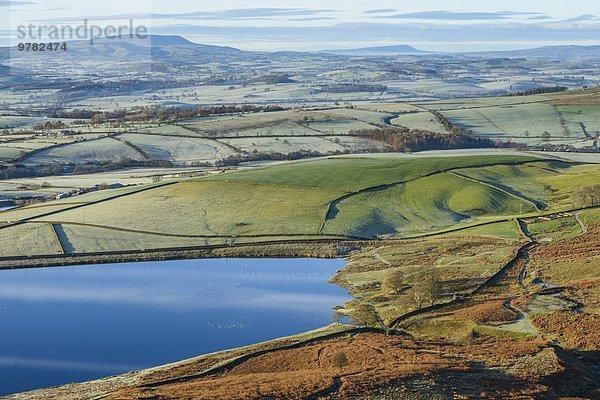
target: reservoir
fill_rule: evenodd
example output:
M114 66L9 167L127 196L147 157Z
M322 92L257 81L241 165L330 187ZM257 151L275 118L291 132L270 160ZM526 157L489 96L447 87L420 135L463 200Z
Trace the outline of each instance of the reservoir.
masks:
M350 300L346 290L327 282L346 262L340 259L205 259L195 260L114 264L0 271L0 395L73 382L89 380L180 360L206 353L250 344L317 328L332 323L333 307Z

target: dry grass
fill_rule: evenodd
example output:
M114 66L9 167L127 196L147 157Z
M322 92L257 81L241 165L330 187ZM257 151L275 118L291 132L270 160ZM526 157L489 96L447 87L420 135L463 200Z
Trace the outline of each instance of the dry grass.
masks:
M262 399L267 398L290 399L303 399L330 390L335 398L351 398L390 384L417 376L435 376L440 373L466 374L465 378L477 369L473 364L487 359L487 365L504 369L509 379L527 378L539 384L540 380L561 371L556 355L541 342L534 341L512 342L497 340L480 340L468 345L455 345L440 341L419 342L403 337L374 334L360 334L308 344L299 348L276 351L250 359L222 373L199 379L148 388L126 388L111 394L108 399L176 398L181 399ZM349 362L341 369L334 366L332 361L336 352L344 351ZM480 383L489 390L496 391L493 381ZM539 393L548 389L534 384ZM493 350L494 358L488 357Z
M538 329L551 335L569 348L581 349L591 351L596 351L600 350L600 315L580 313L576 313L568 311L555 311L549 314L537 314L532 317L532 321Z
M505 300L501 299L494 300L478 302L461 309L454 313L455 317L472 321L479 324L485 324L503 322L510 322L516 320L517 315L506 308L504 305Z
M598 277L598 265L600 265L600 223L594 225L590 225L586 234L570 239L550 244L542 247L534 252L530 265L531 270L536 272L550 282L558 284L569 284L569 282L588 277Z
M554 95L552 96L553 100L550 104L557 105L600 105L600 90L596 89L587 89L589 90L580 91L572 93L565 93Z

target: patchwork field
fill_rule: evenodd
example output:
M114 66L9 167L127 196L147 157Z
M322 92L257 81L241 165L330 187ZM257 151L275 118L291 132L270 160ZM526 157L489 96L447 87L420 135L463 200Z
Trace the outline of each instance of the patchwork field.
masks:
M276 153L278 159L301 153L328 155L339 153L390 152L390 145L356 136L361 132L395 126L416 130L447 134L453 127L472 132L474 136L504 142L508 141L533 146L569 146L589 150L598 145L600 105L595 103L594 90L544 95L453 99L406 103L365 102L324 108L298 108L275 111L221 115L172 121L168 123L149 121L121 124L83 124L66 126L68 133L63 135L59 129L37 132L30 131L26 137L21 130L9 130L9 135L0 135L0 161L16 160L26 153L25 164L102 164L119 162L124 160L145 161L167 161L182 166L193 164L218 164L231 157L269 159ZM115 136L112 140L101 136Z
M95 382L25 394L20 398L33 399L77 393L119 399L150 397L196 398L207 390L223 398L281 397L298 399L364 395L377 399L437 393L440 397L486 391L493 398L513 397L594 398L600 388L596 380L600 302L598 279L600 213L593 199L582 205L578 192L600 182L600 165L565 161L512 151L467 151L422 153L417 155L377 154L349 155L269 164L197 176L176 175L148 180L164 170L115 173L123 182L134 181L139 185L98 191L61 200L0 212L0 257L39 256L97 257L121 252L184 251L191 247L204 256L347 256L348 264L331 279L348 290L354 299L338 307L336 312L362 328L352 334L340 335L347 327L335 324L319 332L205 356L175 364ZM137 133L103 139L134 149L159 143L144 141L148 136ZM272 140L264 137L221 139L226 150L244 140ZM173 136L180 143L205 143L210 138ZM171 155L198 154L171 147ZM47 183L57 185L70 182L65 176ZM286 146L300 138L288 136ZM310 140L329 140L311 135ZM85 178L71 177L73 183Z
M115 162L125 159L138 160L144 160L145 158L141 153L133 148L117 140L110 138L103 138L97 140L73 143L73 144L49 148L35 153L25 159L23 163L27 165L49 164L58 163L64 164L75 163L83 164L88 163Z
M583 165L498 152L490 155L454 156L450 157L381 155L327 158L280 163L194 178L170 178L162 182L99 191L0 213L5 228L0 227L0 237L8 236L14 224L24 221L19 227L41 222L53 224L64 234L65 252L107 251L113 245L120 250L134 250L163 247L170 239L174 247L288 238L356 238L373 239L414 237L438 232L450 236L458 232L518 239L513 218L555 210L567 210L574 207L573 192L600 179L600 166L595 164Z
M184 164L194 161L199 162L213 162L237 154L238 152L216 141L202 138L164 136L160 135L128 134L114 136L119 140L126 143L130 143L139 148L143 151L145 155L152 159L159 160L165 160L177 162Z
M429 112L425 111L401 114L389 122L393 125L405 127L411 129L421 129L433 132L446 133L447 131L445 127L439 122L436 116Z

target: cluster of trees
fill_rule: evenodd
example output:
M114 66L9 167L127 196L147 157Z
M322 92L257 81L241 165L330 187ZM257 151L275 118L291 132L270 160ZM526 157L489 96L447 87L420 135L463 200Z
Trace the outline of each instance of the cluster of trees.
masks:
M174 166L169 160L146 160L142 161L129 159L122 159L117 161L99 163L79 164L63 164L55 163L47 165L27 166L20 164L16 164L0 165L0 177L6 180L11 179L34 177L53 176L67 173L80 174L84 174L95 173L134 167L151 167L170 168Z
M335 84L321 85L317 88L318 91L328 93L344 93L367 92L382 92L387 91L387 86L383 85L371 84L347 83L343 83L339 84Z
M252 79L247 82L250 83L257 83L274 84L291 83L295 83L295 81L291 79L289 75L285 73L275 73L269 74L259 76Z
M472 135L463 133L438 133L420 130L409 130L405 128L383 128L378 129L355 131L351 133L357 136L384 142L390 145L394 151L403 152L411 152L429 150L463 149L468 148L492 148L497 146L492 140L484 138L474 138Z
M40 130L61 129L65 127L65 125L62 121L58 120L59 121L47 121L42 124L42 123L33 124L32 129L36 130Z
M569 88L561 86L557 86L555 87L542 87L534 88L523 91L516 92L507 94L504 96L525 96L538 94L553 93L565 91Z
M583 207L600 206L600 184L595 185L582 188L574 192L573 196L575 205Z
M232 166L236 166L243 162L269 160L274 161L297 160L305 158L344 154L340 152L321 152L305 150L294 151L289 153L271 152L267 153L259 152L256 150L250 154L240 154L232 155L222 160L217 161L216 165L220 167Z
M89 119L92 124L99 124L109 122L150 121L148 120L166 121L221 115L247 113L282 111L283 107L271 105L267 106L243 105L224 105L216 107L195 107L183 108L179 107L175 108L147 108L136 110L118 110L106 112L87 112L82 110L66 111L59 111L52 114L52 117L57 118Z
M394 270L385 277L382 283L382 291L387 294L395 294L406 291L410 296L416 309L422 309L425 305L434 306L441 296L441 282L433 273L429 272L415 276L413 280L409 280L401 270Z

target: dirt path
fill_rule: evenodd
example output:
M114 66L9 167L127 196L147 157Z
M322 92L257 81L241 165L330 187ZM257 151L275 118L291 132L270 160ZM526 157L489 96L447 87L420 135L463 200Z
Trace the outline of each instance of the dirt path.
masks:
M372 252L375 258L379 261L383 263L389 267L391 267L391 263L386 260L378 254L376 250L373 250Z
M532 324L530 319L527 314L520 311L516 309L510 305L512 298L503 304L505 308L514 313L518 316L516 321L505 324L494 326L495 329L499 329L504 330L515 332L524 333L535 335L539 335L538 331Z
M577 214L573 214L574 217L577 222L580 226L582 232L577 236L580 236L586 234L588 231L586 226L580 218L579 214L575 213Z

